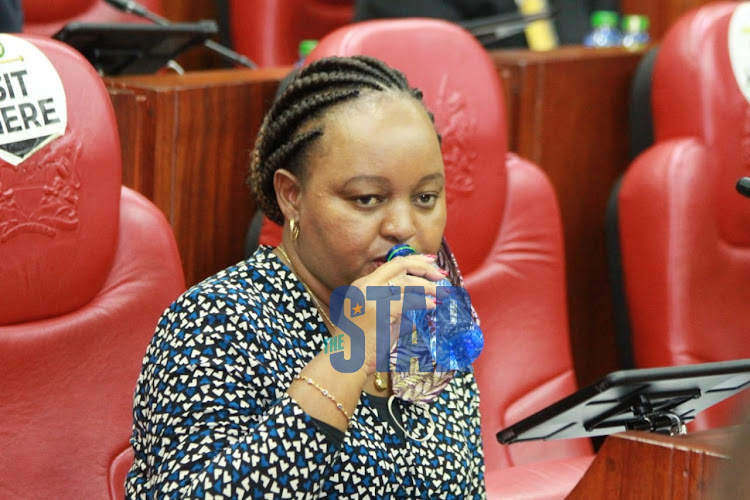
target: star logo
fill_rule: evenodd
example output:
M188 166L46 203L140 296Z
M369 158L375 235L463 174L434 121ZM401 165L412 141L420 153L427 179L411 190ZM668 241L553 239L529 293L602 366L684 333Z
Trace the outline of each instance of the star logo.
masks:
M364 314L364 306L358 303L357 302L356 306L352 307L351 313L351 317L353 317Z

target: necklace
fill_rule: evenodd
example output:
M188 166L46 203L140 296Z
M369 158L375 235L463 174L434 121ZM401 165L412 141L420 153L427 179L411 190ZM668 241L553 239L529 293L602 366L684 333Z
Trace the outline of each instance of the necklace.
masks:
M280 244L277 248L284 258L293 272L298 278L309 295L310 295L318 310L321 314L325 323L330 327L332 332L335 330L335 326L318 299L316 295L312 292L304 281L300 278L283 247ZM375 386L379 391L383 391L387 389L387 383L379 372L375 371Z

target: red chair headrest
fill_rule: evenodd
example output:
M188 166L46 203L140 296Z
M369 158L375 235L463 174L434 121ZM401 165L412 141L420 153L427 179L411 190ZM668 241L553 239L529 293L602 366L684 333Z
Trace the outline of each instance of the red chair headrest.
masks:
M121 11L110 5L103 0L23 0L24 19L22 32L52 36L69 23L75 21L87 23L148 23L152 22L141 17ZM140 4L156 14L161 14L163 10L161 0L138 0Z
M736 245L750 245L750 202L734 192L734 185L739 178L750 174L750 91L747 76L734 72L733 65L745 72L750 64L750 53L747 49L750 38L745 32L750 21L750 5L736 2L720 2L699 9L681 18L664 39L654 67L652 98L654 111L654 128L657 141L691 137L696 138L709 151L706 160L717 175L707 176L701 188L710 191L717 215L716 220L720 237L727 242ZM730 50L729 39L745 41L738 50ZM740 84L745 86L745 95L741 89Z
M24 20L28 22L41 23L73 18L78 16L93 8L100 0L23 0Z
M0 147L7 152L24 146L23 135L29 141L43 141L45 133L41 126L62 117L67 106L67 125L63 134L16 165L0 159L0 302L0 325L8 324L61 315L91 301L99 291L113 261L118 231L121 167L120 145L115 118L107 90L93 68L73 48L53 40L29 35L18 36L0 35L3 53L0 58L13 86L13 96L8 89L3 105L11 107L2 124L6 133L0 136ZM54 81L59 77L62 87L56 86ZM12 136L7 131L11 129L18 131ZM43 47L46 57L38 49Z
M273 66L292 65L298 58L299 42L304 39L320 39L327 33L350 22L353 14L353 0L228 0L229 18L233 45L236 50L246 55L261 66Z
M404 72L411 85L421 89L427 106L435 115L437 130L442 135L447 184L448 218L446 236L464 273L469 273L481 264L497 237L505 203L507 135L503 93L495 67L486 51L471 34L454 24L442 20L424 19L399 19L371 21L345 26L327 35L309 56L310 61L333 55L348 56L360 54L373 56Z

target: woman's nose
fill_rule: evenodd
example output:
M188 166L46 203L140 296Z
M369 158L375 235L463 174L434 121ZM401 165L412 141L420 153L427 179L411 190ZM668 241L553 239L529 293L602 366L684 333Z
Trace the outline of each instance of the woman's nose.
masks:
M399 203L394 203L388 210L382 225L382 234L385 238L395 242L406 242L416 234L416 227L413 214L410 206Z

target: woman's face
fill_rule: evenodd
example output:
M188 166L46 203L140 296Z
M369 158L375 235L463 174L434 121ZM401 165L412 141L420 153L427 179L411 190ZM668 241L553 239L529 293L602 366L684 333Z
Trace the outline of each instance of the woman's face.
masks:
M435 129L422 104L405 94L372 93L333 109L323 120L324 134L311 149L297 204L300 232L296 244L299 257L313 277L329 290L352 283L356 279L369 274L382 263L388 250L396 243L408 243L422 253L438 253L446 222L445 177L440 146Z

